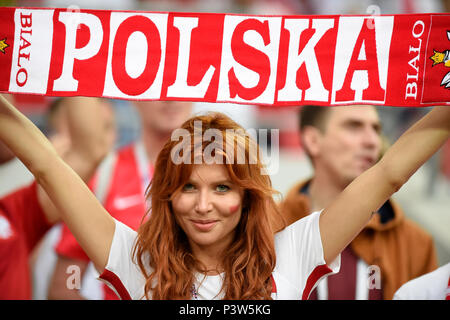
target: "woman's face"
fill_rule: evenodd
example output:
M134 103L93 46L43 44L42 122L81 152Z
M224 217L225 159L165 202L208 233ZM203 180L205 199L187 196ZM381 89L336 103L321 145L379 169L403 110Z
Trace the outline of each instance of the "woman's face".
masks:
M196 249L205 250L212 250L217 253L225 249L232 242L234 235L234 231L240 220L244 193L242 189L232 182L224 165L216 164L203 164L199 165L194 165L192 173L189 180L175 196L172 200L172 207L176 220L188 237L193 253Z

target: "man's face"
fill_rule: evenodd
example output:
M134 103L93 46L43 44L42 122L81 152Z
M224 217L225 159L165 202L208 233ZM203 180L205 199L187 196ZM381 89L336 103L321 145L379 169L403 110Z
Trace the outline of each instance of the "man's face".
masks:
M327 114L323 133L319 133L315 155L315 168L325 169L330 174L332 179L339 179L342 183L347 184L376 163L379 157L382 145L380 134L380 124L378 115L375 108L370 106L350 106L344 107L332 108Z
M163 135L170 135L172 131L180 127L191 115L193 102L175 101L136 101L134 102L141 117L142 126Z

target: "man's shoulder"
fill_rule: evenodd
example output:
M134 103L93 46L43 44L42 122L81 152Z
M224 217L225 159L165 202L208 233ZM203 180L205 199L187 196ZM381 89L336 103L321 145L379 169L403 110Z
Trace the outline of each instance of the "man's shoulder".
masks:
M405 217L401 226L402 231L409 235L409 237L412 241L420 243L423 243L423 241L432 241L432 237L430 233L422 227L415 221L410 218L406 217Z
M114 170L136 170L137 166L137 162L135 148L135 143L131 143L126 145L125 145L116 150L114 156L114 161L110 162L114 165Z
M422 227L415 221L407 216L404 211L401 207L395 200L391 198L391 199L387 200L392 207L394 214L396 218L400 218L396 226L401 231L406 233L412 237L419 237L418 241L425 239L432 239L431 235Z
M285 220L287 226L294 222L306 216L311 213L310 206L310 202L309 197L305 194L301 192L302 187L307 183L307 181L303 181L298 183L292 187L284 198L279 205L281 213Z
M33 181L25 186L23 186L15 190L11 191L5 195L0 198L0 207L7 211L12 208L17 210L17 206L23 207L28 206L35 205L37 202L37 182Z
M288 191L282 202L284 202L292 200L295 198L304 199L308 199L308 195L304 192L302 192L302 188L303 189L308 185L311 180L312 179L307 179L299 181L292 186ZM299 198L300 194L301 195L305 196Z

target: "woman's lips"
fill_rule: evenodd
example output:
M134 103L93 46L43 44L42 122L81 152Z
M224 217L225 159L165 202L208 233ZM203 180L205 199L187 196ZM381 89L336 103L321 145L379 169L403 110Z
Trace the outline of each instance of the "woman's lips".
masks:
M209 231L216 225L217 221L218 220L191 220L191 221L195 228L199 230L200 231L206 232Z

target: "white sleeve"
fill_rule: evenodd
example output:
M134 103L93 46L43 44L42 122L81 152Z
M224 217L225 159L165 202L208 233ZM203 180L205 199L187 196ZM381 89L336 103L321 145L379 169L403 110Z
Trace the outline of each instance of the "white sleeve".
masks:
M409 281L404 284L394 293L393 300L428 300L433 299L429 293L430 285L425 282L420 277Z
M135 242L137 237L137 233L129 227L117 220L115 220L115 230L111 246L107 264L104 271L100 276L100 280L106 283L122 300L139 299L143 297L145 283L145 279L138 265L133 260L132 254Z
M450 263L448 263L431 272L411 280L403 284L395 293L393 299L396 300L445 300L447 294L450 294L450 288L449 284L450 280Z
M408 293L404 286L402 286L394 293L393 300L406 300L413 299L415 298L408 297Z
M315 212L301 219L290 225L280 232L275 235L275 246L277 257L276 267L274 271L283 279L296 289L302 299L306 300L317 284L319 280L329 275L339 272L340 266L340 254L331 264L326 265L324 258L323 249L320 233L319 224L320 212Z

